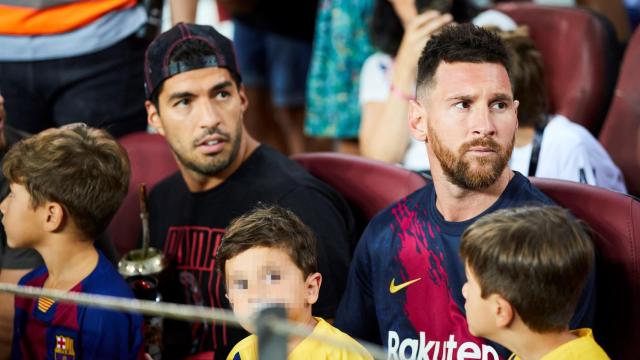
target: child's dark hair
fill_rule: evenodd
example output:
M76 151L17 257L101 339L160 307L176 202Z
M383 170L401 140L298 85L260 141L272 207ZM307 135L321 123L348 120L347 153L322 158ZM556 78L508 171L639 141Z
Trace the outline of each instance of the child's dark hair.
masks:
M574 217L566 210L556 206L543 206L506 209L484 216L468 228L463 234L460 251L462 258L479 283L484 298L491 294L499 294L509 301L523 321L531 330L541 333L566 329L573 314L594 262L594 250L592 242L585 225Z
M58 128L49 129L19 142L12 147L4 157L2 170L9 182L23 185L31 196L31 202L34 208L48 201L60 203L79 229L90 238L95 238L106 229L127 193L130 174L130 165L126 150L104 130L91 128L79 122Z
M225 273L225 262L230 259L249 249L259 247L276 248L284 250L302 272L305 278L309 275L317 271L316 250L316 241L313 232L291 211L276 205L261 205L253 210L233 220L227 228L221 244L217 251L216 260L216 265L224 277Z

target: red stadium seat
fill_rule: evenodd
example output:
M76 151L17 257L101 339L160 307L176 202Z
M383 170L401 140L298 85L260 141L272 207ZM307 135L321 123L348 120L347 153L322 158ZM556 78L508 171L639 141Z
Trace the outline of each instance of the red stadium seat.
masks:
M381 162L360 157L333 153L307 153L298 155L292 157L313 175L331 186L343 196L356 210L360 210L367 220L371 218L378 212L394 202L425 185L425 180L422 176L399 167L385 164Z
M560 205L567 208L590 225L597 235L594 240L598 249L597 270L597 304L594 331L596 338L613 359L637 359L637 345L640 341L640 259L640 201L630 196L600 188L582 184L558 180L532 178L532 182L548 196ZM364 213L370 217L399 198L409 194L426 183L422 177L414 173L392 165L353 156L325 153L314 153L294 156L297 161L314 175L332 186L354 205L362 207Z
M623 173L629 193L640 197L640 70L638 66L640 62L640 30L636 30L628 45L623 61L617 85L612 102L599 139Z
M510 16L519 24L528 26L532 38L543 57L545 65L545 75L552 112L564 115L573 121L583 125L596 135L605 116L614 79L609 79L613 59L617 53L616 43L609 41L612 34L608 32L604 22L584 9L544 6L526 3L500 3L496 8Z
M108 233L120 256L135 248L139 241L141 226L138 189L140 183L146 183L148 191L158 182L177 170L176 162L166 141L161 135L140 132L121 137L119 141L128 153L131 165L131 176L128 193L118 211L115 215L108 229Z

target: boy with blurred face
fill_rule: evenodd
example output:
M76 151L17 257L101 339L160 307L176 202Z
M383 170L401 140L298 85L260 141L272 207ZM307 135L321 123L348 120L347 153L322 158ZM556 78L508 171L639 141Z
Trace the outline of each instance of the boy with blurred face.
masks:
M512 359L567 359L610 359L594 339L590 328L569 330L569 322L594 263L594 252L593 245L582 224L563 209L553 206L501 210L484 217L469 227L463 235L460 250L468 280L462 288L469 331L476 336L482 336L504 345L514 353Z
M249 318L262 308L269 306L284 306L289 321L307 325L312 330L314 335L330 337L361 349L360 354L330 346L309 338L290 337L287 344L289 359L370 359L365 349L347 335L332 326L320 317L312 317L311 306L317 301L323 276L317 272L314 234L291 211L275 206L258 208L232 221L224 237L217 256L217 262L226 284L228 298L235 313L240 317ZM258 359L256 335L251 335L237 344L228 355L227 360ZM253 332L252 324L242 324L247 331Z
M353 219L347 204L334 190L310 175L293 161L269 147L259 143L249 135L242 121L248 104L231 41L209 26L180 23L153 40L146 53L146 106L149 124L165 137L177 161L179 171L158 184L150 193L149 202L151 243L163 251L170 262L171 277L161 285L164 299L172 302L222 308L229 307L227 299L221 296L223 284L218 274L214 272L215 256L222 236L231 219L249 211L259 203L275 203L293 211L312 229L318 239L318 265L325 278L324 291L313 308L314 315L333 318L345 284L344 273L347 269L353 244ZM180 358L196 352L215 351L215 359L223 359L233 345L247 335L242 329L228 327L224 324L169 322L165 329L164 357Z
M464 266L458 254L460 237L466 228L484 215L503 208L510 208L532 203L551 204L550 200L530 183L526 177L511 170L507 165L512 149L517 125L517 103L512 94L506 49L497 35L470 24L445 27L442 32L429 40L418 63L416 100L411 103L409 113L409 129L415 138L425 143L433 178L432 182L383 211L372 220L358 244L350 270L346 293L341 302L336 321L337 327L355 337L380 342L387 348L390 358L418 359L462 356L471 350L486 359L496 359L507 352L469 333L464 315L464 300L459 291L465 281ZM574 321L580 323L590 322L592 314L593 288L588 286Z

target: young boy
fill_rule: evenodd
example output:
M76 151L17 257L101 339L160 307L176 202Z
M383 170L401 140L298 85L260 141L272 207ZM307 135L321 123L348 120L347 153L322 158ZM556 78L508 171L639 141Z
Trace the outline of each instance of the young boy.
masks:
M462 287L469 330L473 334L499 343L513 351L513 359L608 359L607 355L594 340L591 329L586 328L569 331L568 325L594 261L594 250L591 240L580 222L574 218L565 210L555 206L504 209L483 217L465 231L462 238L460 251L466 267L467 283Z
M321 274L317 272L315 238L310 229L292 212L277 206L261 206L232 221L227 229L217 253L216 263L226 283L227 297L234 311L238 316L247 317L266 305L284 305L289 321L307 325L313 329L313 334L352 344L366 353L363 347L350 337L334 327L321 318L312 316L311 306L317 301L322 280ZM288 359L371 359L371 357L331 346L309 338L289 337L287 345ZM227 357L228 360L237 360L258 359L257 339L256 335L250 335L235 346ZM252 326L243 325L248 332Z
M72 124L58 129L50 129L15 144L4 158L3 171L10 184L10 192L0 205L9 247L34 248L43 258L45 265L30 272L21 279L19 284L57 290L134 298L126 283L105 257L95 249L93 241L106 228L127 192L130 172L128 158L123 148L104 130L92 129L83 124ZM141 316L60 302L44 297L33 299L16 296L12 359L133 359L139 357L142 343Z

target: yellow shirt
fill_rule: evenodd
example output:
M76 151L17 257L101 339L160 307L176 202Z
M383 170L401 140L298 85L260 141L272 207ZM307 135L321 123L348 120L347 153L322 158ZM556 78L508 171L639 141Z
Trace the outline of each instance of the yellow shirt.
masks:
M583 329L572 330L571 333L579 337L560 346L544 356L539 360L611 360L600 346L596 343L592 334L592 330L588 328L581 328ZM512 357L509 359L519 360L521 359L517 355Z
M365 356L360 354L337 348L310 338L305 338L298 344L288 356L288 360L296 360L300 359L319 360L331 359L342 360L369 360L373 358L369 355ZM227 357L227 360L258 360L258 350L257 348L258 340L256 335L250 335L235 345ZM331 325L319 317L314 317L318 322L314 328L312 334L333 339L339 341L349 343L356 346L366 352L364 348L352 338Z

